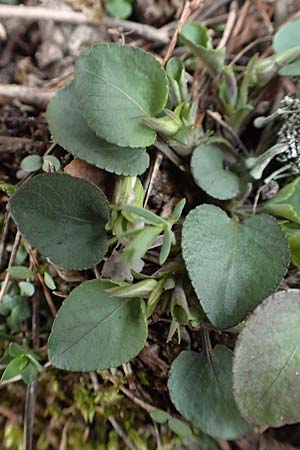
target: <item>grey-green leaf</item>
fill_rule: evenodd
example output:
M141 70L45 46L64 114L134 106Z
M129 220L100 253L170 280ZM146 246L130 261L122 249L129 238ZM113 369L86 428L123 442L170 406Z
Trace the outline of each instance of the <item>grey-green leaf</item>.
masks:
M64 301L53 324L52 332L49 339L49 358L53 365L59 368L75 371L81 371L102 370L118 366L134 357L143 348L147 335L147 324L143 299L129 299L117 298L110 295L105 291L114 285L110 282L101 280L91 280L83 283L72 291L68 298Z
M104 228L109 216L109 209L107 201L103 193L98 188L87 181L64 174L50 173L34 177L18 189L10 199L9 204L11 213L21 233L30 244L38 249L42 255L49 257L55 264L72 269L84 269L92 267L102 259L107 249L107 236Z
M217 146L213 145L202 144L194 150L191 161L191 171L197 185L212 197L222 200L226 200L231 199L237 196L240 190L240 181L237 175L230 171L223 168L223 156L221 151Z
M33 172L38 170L41 169L43 162L41 156L37 155L27 155L21 162L21 169L27 172Z
M300 177L297 177L291 182L287 184L270 200L264 203L263 207L265 211L272 214L276 216L283 217L287 219L292 222L300 223Z
M97 44L84 51L78 59L75 68L75 80L76 94L80 102L82 113L89 125L96 133L100 137L110 142L121 146L142 147L152 145L156 138L156 132L144 124L143 118L160 113L166 104L168 93L168 84L166 74L159 62L150 54L139 48L135 48L127 45L109 44Z
M295 20L289 22L284 25L278 30L274 36L273 42L273 46L276 53L285 52L283 51L289 50L296 47L300 47L300 39L299 34L300 20Z
M198 353L190 351L183 351L174 361L171 368L171 373L168 384L171 399L178 411L187 419L206 433L218 439L234 439L249 432L249 427L242 418L239 413L233 397L232 386L232 352L224 346L218 346L210 353L209 358L203 353Z
M49 103L46 114L50 131L53 137L61 146L74 155L98 167L117 174L122 175L134 176L142 174L149 167L149 157L145 149L140 148L120 147L118 145L112 144L98 137L94 131L88 127L88 124L80 112L79 105L74 92L74 83L71 83L58 91Z
M44 275L44 280L46 285L49 289L54 290L56 289L56 285L51 275L47 272L45 272Z
M300 383L300 290L290 290L279 292L267 299L262 305L258 306L247 322L239 337L236 347L233 367L234 389L236 401L243 416L249 421L258 425L263 424L276 427L300 421Z
M132 13L132 5L130 0L110 0L107 2L105 2L105 10L112 16L124 19L128 18Z
M273 46L276 53L280 53L289 50L293 48L300 47L300 41L299 34L300 20L295 20L289 22L285 24L275 33L273 41ZM300 76L300 62L298 58L297 60L288 64L282 68L279 72L280 75L287 76Z
M285 76L295 77L300 75L300 60L298 60L296 61L291 63L283 67L279 72L280 75Z
M210 205L202 205L190 212L184 223L182 241L183 255L191 281L202 306L208 317L214 325L220 328L227 328L237 324L264 299L276 289L286 272L289 262L289 249L288 242L280 226L272 217L265 215L254 216L241 223L230 219L224 211L217 207Z
M189 426L184 422L183 421L171 416L171 415L164 411L159 409L150 412L150 417L151 415L152 420L160 424L168 423L171 430L183 439L186 438L193 436L193 434Z
M34 274L34 272L30 269L28 267L22 266L12 266L7 269L7 273L16 278L23 279L29 278L33 276Z
M212 39L207 28L201 24L197 22L187 21L184 25L181 31L180 35L181 41L189 47L193 53L203 61L211 75L214 76L219 75L223 69L225 60L226 50L225 48L218 48L214 49L212 46Z

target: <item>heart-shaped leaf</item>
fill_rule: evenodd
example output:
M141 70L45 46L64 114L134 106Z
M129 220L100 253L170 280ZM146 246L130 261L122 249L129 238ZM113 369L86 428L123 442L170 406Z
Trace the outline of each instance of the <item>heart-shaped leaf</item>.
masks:
M68 298L64 301L54 322L48 345L49 359L54 366L63 369L78 371L102 370L118 366L134 357L143 347L147 336L147 324L143 300L118 298L109 295L106 290L113 287L113 283L102 280L91 280L83 283L72 291Z
M239 408L243 416L249 421L256 424L267 424L275 427L300 421L300 411L299 407L300 397L300 290L290 290L284 292L280 292L269 298L261 305L257 307L240 334L235 350L233 372L235 397Z
M206 433L218 439L233 439L245 434L249 431L249 427L241 417L234 400L232 389L232 362L233 354L230 350L223 346L218 346L207 356L203 353L198 353L190 351L183 351L174 361L171 368L171 374L168 382L168 386L171 399L178 411L187 419Z
M17 189L16 193L10 198L9 205L12 216L21 233L30 244L38 249L42 255L49 257L55 264L72 269L84 269L92 267L102 259L107 249L107 239L104 227L109 217L109 209L107 201L103 193L94 185L85 180L69 176L65 174L51 173L43 175L36 176Z
M74 92L74 83L71 83L58 91L49 103L46 114L50 131L53 137L61 146L74 155L98 167L117 174L133 176L142 174L146 170L149 165L149 157L145 149L125 147L120 147L115 144L111 144L98 137L94 131L89 128L86 121L80 112L78 102Z
M240 181L237 175L228 170L224 170L223 165L223 156L221 151L216 145L211 145L203 144L197 147L196 147L193 153L191 161L191 171L197 185L212 197L222 200L226 200L234 198L239 193L240 187Z
M121 146L140 147L151 145L156 140L156 132L143 123L144 118L160 113L166 104L168 93L168 84L166 74L159 62L150 54L139 48L135 48L127 45L109 44L103 44L93 46L83 52L76 62L75 71L75 80L76 94L80 102L82 113L89 125L96 133L100 137L110 142Z
M289 248L287 240L280 226L272 217L265 215L254 216L241 223L230 219L222 209L211 205L201 205L189 213L184 223L182 241L183 255L191 280L201 304L211 322L219 328L227 328L238 323L263 300L275 290L286 272L289 262Z

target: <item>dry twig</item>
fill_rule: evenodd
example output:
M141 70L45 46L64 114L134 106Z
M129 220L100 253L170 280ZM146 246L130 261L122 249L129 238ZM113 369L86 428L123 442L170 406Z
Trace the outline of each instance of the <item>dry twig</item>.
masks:
M17 231L12 249L8 265L9 269L14 263L19 246L21 240L21 236L19 232L20 231ZM1 287L0 294L0 303L1 303L5 294L7 290L10 277L9 273L6 273L5 278Z
M0 270L1 272L2 268L4 260L5 248L6 240L9 228L10 220L10 214L8 211L5 213L4 220L2 230L1 238L0 243ZM1 140L0 142L1 144Z
M225 29L222 38L219 43L218 48L222 48L226 46L233 31L235 23L236 23L238 7L238 4L236 0L235 0L231 3L230 10L227 20Z
M119 423L116 420L113 416L109 416L108 419L112 426L119 436L130 450L137 450L137 449L134 444L130 441L126 434L126 433Z
M121 28L125 31L130 31L146 39L158 42L163 45L169 41L169 37L167 31L158 29L148 25L106 16L101 18L102 19L93 16L89 16L80 12L50 9L42 7L37 7L6 5L0 5L0 19L9 18L13 18L25 20L42 20L47 21L51 20L62 23L79 24L84 24L97 27L104 26L110 28Z
M204 6L205 0L186 0L176 29L169 44L166 54L163 61L163 65L167 65L166 64L172 55L176 45L178 37L185 23L190 17L194 11L199 10Z
M50 310L54 318L56 315L56 308L52 300L52 298L48 288L41 273L38 272L39 265L35 254L32 248L29 247L29 253L32 260L34 266L37 271L37 276L40 283L41 284L44 295Z
M42 108L46 106L48 102L55 93L55 90L51 90L40 88L11 84L0 84L0 98L14 100L16 99L24 103L36 105Z

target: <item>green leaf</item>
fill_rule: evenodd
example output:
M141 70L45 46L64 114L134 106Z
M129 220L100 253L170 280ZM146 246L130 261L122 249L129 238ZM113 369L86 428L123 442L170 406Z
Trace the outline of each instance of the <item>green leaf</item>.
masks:
M166 412L162 410L158 409L156 409L150 412L150 414L152 420L160 424L162 424L166 423L171 416Z
M13 357L16 357L23 354L27 354L25 353L29 350L28 349L16 343L10 343L8 349L9 354Z
M114 17L122 18L123 19L127 19L132 13L132 6L130 1L126 0L109 0L109 1L105 3L105 9L107 13Z
M13 332L19 331L19 324L30 316L31 312L27 298L16 294L6 294L3 299L3 300L0 304L0 314L6 316L7 318L6 320L7 324Z
M295 20L289 22L284 25L275 33L273 41L273 47L275 52L278 53L286 51L296 47L300 47L300 35L299 37L300 20Z
M170 217L173 221L177 222L180 218L184 208L186 204L186 199L184 198L177 203Z
M223 155L221 151L217 146L212 145L203 144L197 147L196 147L193 153L191 161L191 166L192 174L198 186L212 197L222 200L226 200L231 199L237 196L240 190L240 181L237 175L228 170L224 170L223 165Z
M191 429L187 424L180 420L176 418L172 417L170 417L168 422L171 430L183 439L189 438L189 437L193 436L192 430Z
M24 348L19 345L15 343L10 343L4 354L0 357L0 365L7 365L16 357L21 355L25 353L24 350ZM13 348L15 345L15 349Z
M167 226L164 231L163 238L163 245L162 245L159 257L159 261L160 265L163 265L166 261L170 253L172 243L174 234L171 229L171 228Z
M182 440L175 445L174 450L220 450L220 448L216 441L212 438L205 434L201 434L200 436L193 436L187 439Z
M56 286L54 281L50 274L47 272L45 272L44 275L44 280L46 285L49 289L54 290L56 289Z
M4 181L0 181L0 191L2 191L6 193L9 196L13 195L16 189L16 186L12 184L3 182ZM2 226L3 224L2 219L1 217L0 226L0 231L2 231Z
M23 366L27 359L26 355L21 354L23 355L18 356L11 361L7 366L2 375L1 380L2 381L8 380L20 374L21 371Z
M263 207L265 211L272 214L276 216L283 217L299 224L300 222L300 176L290 183L286 185L270 200L264 203Z
M113 286L112 283L101 280L91 280L83 283L71 292L69 296L63 303L54 322L48 345L49 359L54 366L63 369L78 371L102 370L118 366L134 357L143 348L147 333L147 326L144 303L141 299L127 299L112 297L105 290Z
M21 279L26 279L31 277L34 276L34 272L30 269L24 266L10 266L6 271L13 277Z
M33 172L41 169L43 161L40 155L30 155L26 157L21 161L21 169L28 172Z
M160 113L166 104L168 93L168 86L166 74L158 61L150 54L139 48L135 48L127 45L108 44L95 45L84 51L78 59L75 66L75 80L76 94L79 99L82 113L89 125L96 133L100 137L112 143L122 146L141 147L153 144L156 138L156 132L144 124L143 118Z
M49 103L46 114L47 119L52 136L63 148L74 155L98 167L119 175L129 175L133 176L142 174L149 166L149 157L145 149L140 148L120 147L114 144L111 144L98 137L94 131L89 128L86 121L80 112L79 105L74 92L74 82L59 90Z
M34 294L35 290L35 286L31 283L29 282L21 281L20 283L19 281L20 294L21 296L30 297Z
M121 210L136 215L136 216L144 219L147 224L152 225L158 225L167 224L167 221L163 218L157 215L151 211L146 209L145 208L130 204L126 204L121 206Z
M203 48L210 49L212 48L212 40L207 27L197 22L187 21L184 25L180 36L181 40L187 41L195 46L202 46Z
M183 416L205 432L215 438L227 440L234 439L249 432L249 427L244 421L239 413L233 397L232 388L232 359L233 355L231 351L225 347L219 345L210 353L208 358L204 353L198 353L191 351L182 351L172 364L170 377L168 381L168 386L171 399L177 409Z
M144 256L155 240L160 234L163 229L159 226L150 226L138 231L137 229L137 234L134 238L128 245L125 249L124 256L126 260L133 264L138 261Z
M191 280L201 304L208 317L214 325L220 328L227 328L237 324L264 299L276 289L286 272L289 262L289 249L288 242L279 224L271 217L263 214L246 220L242 223L230 219L220 208L210 205L201 205L189 213L183 226L182 245L184 258Z
M28 360L28 364L21 370L21 376L23 381L27 384L29 384L34 381L38 373L38 370L35 364Z
M191 437L193 434L190 428L187 424L180 420L171 416L171 415L164 411L159 409L150 412L150 417L151 415L152 420L160 424L163 424L167 422L171 430L183 439L186 438Z
M153 279L146 279L148 280L143 280L133 284L126 283L119 286L115 286L107 290L108 293L116 297L127 298L148 297L149 295L159 282Z
M288 239L289 244L291 253L291 259L294 265L298 268L300 268L300 226L294 223L293 223L286 221L282 223L280 223Z
M218 75L223 70L225 61L226 49L224 48L212 49L212 40L210 36L207 28L199 23L195 22L187 21L183 27L180 35L181 41L189 47L193 53L203 61L211 75L214 76Z
M10 315L7 319L7 323L13 332L15 332L19 331L19 324L23 321L27 319L30 315L31 312L27 299L23 297L19 297L19 301L17 305L13 307L13 308Z
M300 290L290 290L280 292L269 298L254 311L240 334L235 350L233 372L235 397L240 411L245 418L255 424L267 425L276 427L300 421L300 390L299 386L300 372Z
M274 51L277 53L283 52L295 48L300 47L299 29L300 25L300 20L295 20L289 22L284 25L276 32L274 36L273 43ZM299 59L294 62L288 64L279 71L280 75L287 76L300 76L300 63Z
M296 61L291 63L285 66L281 69L280 68L279 74L282 76L286 76L295 77L300 75L300 61L298 60Z
M164 278L161 278L153 289L148 298L146 313L147 311L147 318L151 316L160 300L162 293L164 292L165 280Z
M187 78L186 76L185 67L183 63L180 59L176 57L172 57L168 62L166 68L166 72L169 80L170 86L170 96L173 104L177 105L188 100Z
M98 188L87 181L64 174L53 173L36 176L19 188L11 198L9 203L12 216L22 234L28 242L39 250L41 254L50 258L55 264L72 269L87 269L101 261L107 249L107 239L104 227L109 217L109 210L106 198Z

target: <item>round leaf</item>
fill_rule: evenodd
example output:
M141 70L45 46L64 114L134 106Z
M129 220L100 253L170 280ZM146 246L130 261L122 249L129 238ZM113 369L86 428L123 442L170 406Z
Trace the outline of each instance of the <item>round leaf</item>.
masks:
M194 150L191 161L191 166L192 174L198 186L212 197L222 200L226 200L234 198L239 193L240 187L240 182L238 176L231 172L223 169L223 156L221 150L217 147L213 145L206 145L204 144L199 146Z
M232 352L224 346L216 346L209 356L209 360L206 355L190 351L185 351L180 354L173 363L171 369L171 373L168 384L171 399L178 411L187 419L206 433L218 439L234 439L249 432L249 428L240 415L238 411L233 397L232 388Z
M11 213L21 233L30 244L38 249L41 254L50 258L55 264L72 269L84 269L92 267L102 259L107 249L107 239L104 227L109 217L109 208L105 197L99 189L87 181L64 174L52 173L34 177L19 188L11 198L9 203Z
M83 160L95 165L100 168L121 175L133 176L142 174L149 167L149 157L145 149L140 148L120 147L114 144L110 144L96 135L94 131L89 128L86 121L80 112L79 105L74 93L74 84L71 83L58 91L56 95L49 102L46 114L51 134L58 143L69 152Z
M132 6L130 0L111 0L106 3L105 4L105 10L112 16L124 19L128 18L132 13Z
M161 112L167 102L168 90L167 77L159 62L150 54L139 48L135 48L127 45L109 44L104 44L93 46L83 52L76 62L75 71L75 81L76 93L81 105L81 111L90 126L98 136L110 142L121 146L140 147L151 145L156 140L156 132L145 125L143 119Z
M276 53L284 52L285 51L296 47L300 47L300 38L299 34L300 22L299 20L295 20L287 23L280 28L274 36L273 43L273 47Z
M38 170L41 169L43 161L40 155L30 155L26 157L21 161L21 169L27 172L33 172Z
M241 223L232 220L220 208L210 205L202 205L190 212L184 223L182 241L183 255L191 280L201 304L208 317L214 325L220 328L228 328L238 323L263 300L275 290L286 272L289 262L289 249L288 242L280 226L272 217L265 215L254 216Z
M19 281L20 294L21 296L30 297L34 294L35 290L35 288L34 284L25 281L21 281L20 283Z
M235 350L233 372L235 397L239 408L243 416L249 421L256 424L267 424L275 427L300 421L300 411L299 407L300 397L300 290L291 290L284 292L280 292L269 298L257 308L247 322L239 337Z
M147 324L144 305L142 299L127 299L112 297L105 291L114 285L104 280L91 280L83 283L71 292L69 296L63 303L54 322L49 341L49 358L53 365L59 368L76 371L102 370L118 366L134 357L143 348L147 335Z

